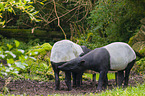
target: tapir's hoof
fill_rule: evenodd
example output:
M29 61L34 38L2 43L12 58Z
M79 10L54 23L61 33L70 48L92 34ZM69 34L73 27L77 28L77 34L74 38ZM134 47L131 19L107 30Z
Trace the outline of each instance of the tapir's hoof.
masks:
M96 92L101 92L102 90L102 88L97 88Z
M96 93L98 93L102 91L103 90L96 90Z

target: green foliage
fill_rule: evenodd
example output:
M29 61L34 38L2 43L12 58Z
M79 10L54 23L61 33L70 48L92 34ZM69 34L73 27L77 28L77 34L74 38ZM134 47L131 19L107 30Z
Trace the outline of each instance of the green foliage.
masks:
M50 62L49 58L50 52L52 48L52 47L49 43L45 43L42 45L34 46L34 47L30 49L27 53L28 54L31 56L32 56L36 57L39 61L39 63L42 59L43 60Z
M6 10L8 13L14 13L12 14L16 15L16 8L18 11L18 9L22 11L20 12L23 12L27 14L27 16L28 14L31 20L35 20L37 22L40 20L36 19L35 15L39 12L34 10L36 9L31 5L34 3L27 0L1 0L0 7L0 25L2 25L3 26L5 22L6 21L2 19L5 18L3 14L4 14Z
M19 43L20 45L19 41L15 40L14 41L13 45L9 44L5 45L7 46L2 46L1 44L0 49L0 58L1 62L0 67L1 73L0 71L0 76L7 75L5 76L13 74L14 75L18 75L19 72L26 69L26 66L28 66L28 64L24 62L28 60L28 59L35 60L35 58L28 56L25 55L25 51L21 49L18 49ZM5 64L1 63L4 61L5 61Z
M28 43L22 42L22 41L19 41L18 43L16 41L18 41L12 38L12 39L7 39L2 37L0 41L1 43L0 43L0 46L3 46L4 50L9 50L9 47L11 49L12 46L12 50L14 48L22 49L25 50L26 53L30 47L35 46L42 43L41 43L39 39L30 40ZM15 43L16 42L16 43ZM17 44L16 44L17 43ZM19 45L19 46L18 46Z
M133 68L133 70L137 73L141 74L145 74L145 57L143 58L142 58L136 62L136 63Z
M38 76L38 78L37 77L37 76L34 77L36 78L32 78L34 79L38 79L39 78L39 81L41 76L42 77L45 79L47 76L49 80L50 79L54 79L53 74L52 68L50 62L50 57L49 59L51 48L52 50L52 46L48 43L43 43L45 44L35 46L29 49L29 50L26 54L35 58L36 58L36 62L34 62L30 60L29 60L25 62L29 64L28 65L27 70L31 71L30 72L30 75L35 75L40 75L40 77ZM28 71L26 71L27 74Z
M121 41L128 42L129 37L132 36L135 31L137 27L140 23L139 20L145 16L145 15L143 12L144 8L143 6L139 7L136 8L137 5L133 3L128 1L129 0L98 0L98 1L95 8L91 11L90 16L88 19L88 23L91 27L89 31L90 32L91 32L94 34L93 37L95 40L91 42L96 43L101 42L101 44L105 44L116 41ZM141 2L138 3L141 4ZM139 10L141 11L138 11Z
M144 84L139 85L136 87L127 87L126 89L120 88L116 88L112 90L107 90L101 93L96 94L94 95L103 96L144 96L145 95L144 90L145 86L145 82ZM93 94L91 95L93 96Z
M20 76L21 78L37 80L47 80L54 79L53 74L52 67L51 67L49 55L50 55L50 51L52 47L49 43L45 43L41 45L38 45L37 40L30 41L30 42L26 44L27 43L20 42L14 39L9 39L11 40L6 39L2 39L1 43L0 44L0 63L1 61L0 67L1 73L0 71L0 76L5 76L3 75L9 76L11 75ZM25 50L21 49L19 49L23 47L25 48ZM30 47L33 46L35 47Z
M142 55L145 56L145 47L144 47L138 52Z
M87 48L92 49L92 50L96 48L101 47L108 44L105 40L106 43L103 43L103 39L105 38L101 38L95 35L95 33L91 33L93 32L86 34L81 34L79 39L78 37L76 40L80 46L81 45L87 46ZM97 42L97 40L98 40L98 41ZM75 41L74 40L74 42L75 42Z

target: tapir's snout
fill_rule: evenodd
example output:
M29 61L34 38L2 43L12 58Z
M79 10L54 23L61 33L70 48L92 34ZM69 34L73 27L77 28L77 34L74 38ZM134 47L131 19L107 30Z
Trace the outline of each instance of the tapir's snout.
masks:
M64 64L60 66L58 66L58 69L65 71L71 70L70 69L67 65L68 64Z

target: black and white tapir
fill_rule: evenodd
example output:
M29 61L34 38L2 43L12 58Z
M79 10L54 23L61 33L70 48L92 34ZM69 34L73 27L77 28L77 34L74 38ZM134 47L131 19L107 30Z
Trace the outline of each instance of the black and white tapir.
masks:
M124 85L125 86L129 85L128 84L129 77L130 71L134 64L135 63L136 55L134 51L128 44L121 42L116 42L100 48L97 48L82 56L83 57L78 57L58 67L60 69L66 71L78 72L78 73L88 69L93 70L100 73L97 90L102 90L103 84L104 84L105 89L108 83L107 74L109 70L113 71L117 71L117 82L118 86L121 86L123 82L123 80L125 80ZM124 70L125 72L125 77L124 74Z
M81 46L69 40L62 40L57 42L53 45L51 52L51 54L50 58L51 64L53 68L55 76L55 90L58 90L60 87L59 73L60 69L58 69L58 65L59 66L63 64L66 63L66 62L76 58L76 57L81 56L82 56L92 50L89 49L85 46ZM73 86L80 86L82 78L80 77L82 77L82 73L84 72L75 73L77 72L72 72L73 78ZM71 91L71 72L69 71L65 71L65 81L69 91L70 89Z

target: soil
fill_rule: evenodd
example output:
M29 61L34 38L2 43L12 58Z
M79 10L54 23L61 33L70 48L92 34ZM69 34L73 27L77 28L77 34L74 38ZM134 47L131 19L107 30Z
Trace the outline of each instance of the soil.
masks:
M65 81L61 81L60 84L60 90L57 91L53 88L55 88L55 82L53 81L46 82L42 81L23 80L12 80L8 83L7 88L9 89L9 93L12 94L21 95L19 94L24 94L24 93L30 96L39 95L48 96L49 93L49 95L56 94L70 94L74 95L79 94L85 95L83 94L89 94L90 92L95 93L96 93L96 87L98 83L96 80L96 86L92 84L92 81L90 80L83 81L83 85L80 86L82 87L76 88L73 87L71 91L67 91L67 88L65 84ZM145 79L144 76L136 75L131 75L130 78L129 82L129 86L135 86L139 84L142 84L143 83ZM113 80L109 80L108 85L108 89L110 90L114 88L115 88L115 80L111 79ZM0 79L0 93L2 93L2 90L5 84L5 79L1 78Z

